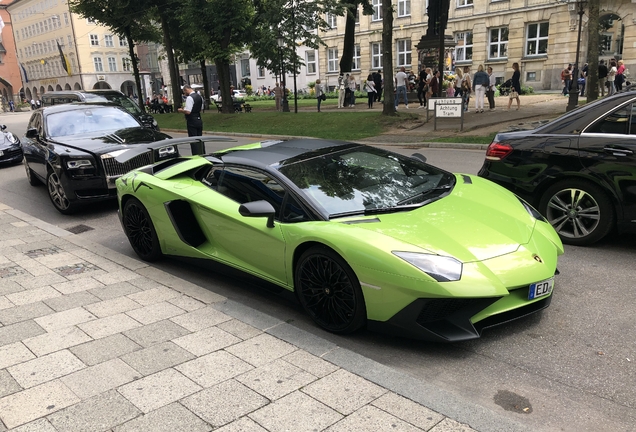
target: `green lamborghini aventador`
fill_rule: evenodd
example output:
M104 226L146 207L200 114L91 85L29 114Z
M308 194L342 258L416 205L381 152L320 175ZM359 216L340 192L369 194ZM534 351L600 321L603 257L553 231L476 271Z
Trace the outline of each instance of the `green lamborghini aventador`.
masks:
M551 302L558 257L564 250L557 233L536 210L507 190L477 176L450 173L425 163L425 158L405 156L359 144L323 140L299 139L250 144L203 156L180 157L133 170L117 180L121 224L134 250L142 260L152 261L167 255L213 260L248 273L294 292L303 308L319 326L331 332L346 333L364 327L424 340L455 341L480 337L483 329L545 309Z

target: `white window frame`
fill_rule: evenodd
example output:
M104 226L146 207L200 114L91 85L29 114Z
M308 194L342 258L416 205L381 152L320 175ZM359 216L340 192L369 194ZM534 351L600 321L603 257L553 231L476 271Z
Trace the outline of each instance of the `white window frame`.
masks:
M549 30L549 21L542 21L544 22L531 23L527 24L526 29L526 33L525 52L526 56L542 56L547 55L548 42ZM532 26L536 26L536 36L532 38L530 36L530 29ZM544 25L547 30L546 35L541 37L541 29ZM530 53L530 45L533 41L535 44L535 48L534 52ZM545 52L540 52L540 46L542 42L545 42Z
M127 42L126 38L122 37L119 37L119 46L122 47L126 47L128 46L128 42Z
M509 37L509 28L506 26L502 27L498 27L489 29L489 38L488 59L502 59L507 58ZM492 48L496 46L496 55L492 55ZM493 40L493 33L495 30L497 33L495 42ZM503 39L505 36L505 40Z
M109 57L107 58L108 68L109 72L116 72L117 70L117 59L114 57Z
M113 35L105 35L104 38L104 45L107 47L113 47L114 45L114 40Z
M122 70L125 71L130 72L132 68L132 64L130 58L126 57L125 57L123 58L122 59Z
M99 46L99 35L95 34L89 34L89 38L90 46Z
M335 14L327 13L326 14L326 22L330 29L335 29L337 26L337 17Z
M473 36L471 31L464 31L455 33L455 40L456 44L455 51L455 59L457 62L470 61L472 60L473 52ZM470 50L470 56L467 55ZM459 42L463 42L461 46ZM470 43L467 42L470 40Z
M355 44L357 45L354 45L354 50L352 62L352 71L359 71L361 68L361 49L359 44Z
M457 6L458 8L465 7L473 6L473 0L457 0Z
M95 72L104 72L103 64L102 59L101 57L95 56L97 57L93 57Z
M412 57L411 40L409 39L397 40L396 43L397 65L399 67L403 66L408 67L406 66L411 66Z
M383 57L382 48L382 42L376 42L371 44L371 59L372 69L376 70L383 67L382 62Z
M411 0L398 0L397 4L398 8L397 15L399 17L403 17L410 16L411 14Z
M372 16L372 21L381 21L382 19L382 0L372 0L373 13Z
M63 17L64 15L65 26L68 26L70 24L69 19L69 17L68 12L64 12Z
M257 78L265 78L266 74L265 71L265 67L261 66L258 66L257 69Z
M327 51L327 71L331 73L340 71L339 70L339 68L338 64L339 60L338 53L338 48L328 48Z
M250 62L249 59L241 59L240 62L241 76L243 77L247 77L251 76Z
M310 50L306 51L305 56L307 74L316 74L317 72L317 59L316 50Z

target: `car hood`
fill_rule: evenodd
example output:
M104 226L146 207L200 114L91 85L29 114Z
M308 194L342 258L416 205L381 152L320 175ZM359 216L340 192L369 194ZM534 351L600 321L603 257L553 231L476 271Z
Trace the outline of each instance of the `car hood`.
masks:
M54 139L58 143L95 153L105 153L122 147L131 146L153 142L171 138L169 135L143 127L136 127L117 130L104 131L94 134L86 134L58 137Z
M377 222L356 224L358 228L372 231L439 255L452 256L465 263L484 260L514 252L523 244L528 243L532 235L536 221L526 210L514 194L488 181L471 176L472 184L462 184L461 178L451 194L443 198L415 210L389 214L377 215Z

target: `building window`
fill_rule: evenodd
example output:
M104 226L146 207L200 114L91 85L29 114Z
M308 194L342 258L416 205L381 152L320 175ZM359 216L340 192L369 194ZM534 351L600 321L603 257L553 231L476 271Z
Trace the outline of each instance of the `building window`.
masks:
M90 45L93 46L99 46L99 36L94 34L91 34L89 35L90 39Z
M258 66L257 71L257 77L260 78L265 78L265 68L262 66Z
M373 10L372 21L378 21L382 20L382 0L372 0L372 1Z
M309 50L311 51L306 51L306 60L307 74L315 74L317 70L316 59L316 51L314 50Z
M127 40L123 37L119 37L119 43L120 47L124 47L128 46L128 44Z
M411 40L397 40L397 66L411 66Z
M68 26L70 24L69 20L69 16L67 12L64 13L64 18L65 26Z
M116 58L114 57L108 57L108 63L109 71L112 72L116 72L117 70Z
M473 0L457 0L457 7L473 6Z
M111 35L105 35L104 38L105 46L108 47L113 47L114 45L113 40L113 36Z
M455 34L455 40L456 44L455 51L455 57L456 61L465 61L472 60L473 38L472 32L461 32Z
M339 68L338 67L338 49L336 48L328 48L327 52L328 56L327 55L328 61L328 72L338 72Z
M352 66L352 70L360 70L361 68L361 50L360 45L355 45L354 48L353 59Z
M103 66L101 57L94 57L94 63L95 71L98 72L103 72Z
M526 55L530 56L547 54L549 24L550 23L544 22L540 23L529 24L527 28Z
M377 69L382 68L382 56L381 43L373 43L371 44L372 62L372 67L373 69Z
M246 77L250 76L250 68L249 59L241 59L240 63L241 67L241 71L242 77Z
M359 8L356 9L355 18L355 24L359 24L360 22L360 12Z
M526 77L526 81L537 81L536 72L527 72Z
M409 16L411 13L411 4L410 0L398 0L398 17L402 17Z
M489 35L490 39L489 44L489 59L506 58L507 56L507 51L508 39L509 31L507 27L500 28L490 29Z
M122 70L125 71L130 72L131 70L131 62L130 58L126 57L122 59L122 66L123 64Z
M71 36L72 35L67 35L69 47L72 47L73 40Z
M326 21L329 27L329 28L334 29L337 27L337 16L333 14L327 13L326 16Z

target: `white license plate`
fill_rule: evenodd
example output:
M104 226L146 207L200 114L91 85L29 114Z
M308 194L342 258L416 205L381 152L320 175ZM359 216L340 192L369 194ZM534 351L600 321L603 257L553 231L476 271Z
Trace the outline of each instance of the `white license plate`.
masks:
M546 280L531 284L529 288L529 293L528 297L530 300L549 295L552 291L554 283L554 277Z

